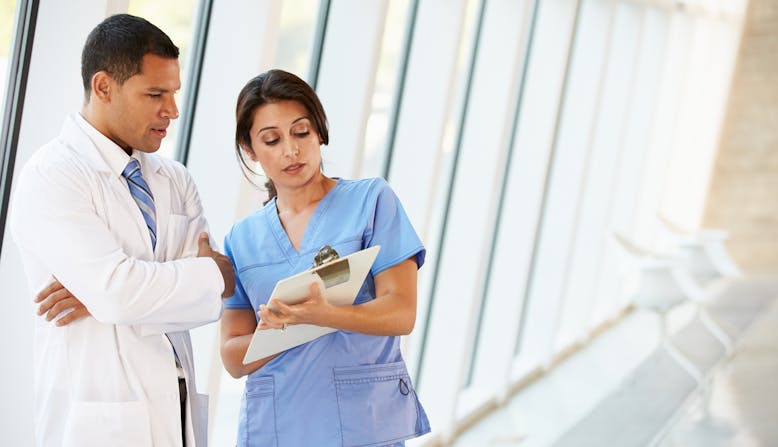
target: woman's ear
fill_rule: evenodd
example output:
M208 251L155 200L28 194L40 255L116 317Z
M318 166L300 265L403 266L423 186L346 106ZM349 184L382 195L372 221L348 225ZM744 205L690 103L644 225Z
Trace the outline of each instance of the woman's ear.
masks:
M251 147L245 144L240 144L241 149L252 161L257 162L257 160L254 152L251 148Z

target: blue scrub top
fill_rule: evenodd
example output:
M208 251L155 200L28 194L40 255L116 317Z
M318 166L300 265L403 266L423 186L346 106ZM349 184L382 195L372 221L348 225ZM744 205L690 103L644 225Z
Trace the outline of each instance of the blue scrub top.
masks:
M248 377L240 409L238 446L368 446L403 445L403 441L430 432L429 422L413 387L400 351L400 336L374 336L344 331L337 331L300 346L287 350ZM225 250L236 268L236 294L225 301L227 309L252 309L256 314L260 304L266 304L277 281L310 268L314 256L323 245L330 244L341 257L377 244L382 247L353 305L375 300L374 275L412 257L420 268L424 261L425 250L396 195L382 178L359 180L338 179L337 183L320 201L307 226L298 252L291 243L278 217L275 199L255 213L237 222L225 239Z

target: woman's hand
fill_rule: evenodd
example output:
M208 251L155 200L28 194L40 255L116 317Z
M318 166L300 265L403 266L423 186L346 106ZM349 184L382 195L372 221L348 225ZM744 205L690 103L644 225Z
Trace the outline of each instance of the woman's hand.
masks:
M408 335L414 327L416 315L416 299L417 265L414 258L410 258L375 275L374 279L376 299L357 305L334 306L324 299L317 284L312 284L309 297L305 301L292 305L285 304L271 298L267 306L261 304L258 314L260 318L259 329L267 329L271 328L284 329L284 325L307 324L370 335Z
M261 305L258 314L260 318L260 322L258 327L260 330L274 328L283 330L289 325L306 323L321 326L325 326L330 314L335 306L331 304L323 297L318 283L312 283L309 289L310 294L307 299L299 303L290 305L277 300L271 299L267 305Z

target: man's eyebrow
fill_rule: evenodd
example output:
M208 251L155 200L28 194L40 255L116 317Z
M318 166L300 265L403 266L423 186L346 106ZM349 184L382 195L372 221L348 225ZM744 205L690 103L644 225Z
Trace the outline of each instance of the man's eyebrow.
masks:
M164 88L160 87L150 87L146 88L147 93L148 92L163 93L171 92L171 90L169 89Z

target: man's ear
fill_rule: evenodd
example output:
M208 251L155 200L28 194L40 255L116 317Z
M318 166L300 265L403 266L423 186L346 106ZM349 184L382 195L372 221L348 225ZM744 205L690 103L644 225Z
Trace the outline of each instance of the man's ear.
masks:
M99 71L93 75L91 82L92 93L99 101L110 102L111 96L115 83L112 77L106 71Z

